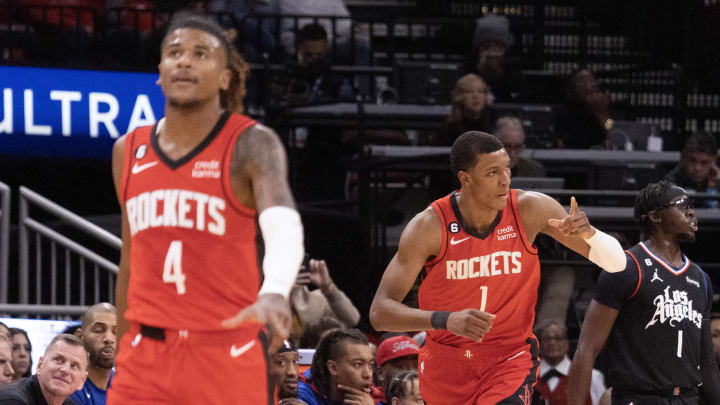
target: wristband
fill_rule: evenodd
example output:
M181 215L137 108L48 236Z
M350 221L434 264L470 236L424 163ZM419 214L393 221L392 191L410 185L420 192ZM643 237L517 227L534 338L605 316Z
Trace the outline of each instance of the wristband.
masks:
M436 330L443 330L447 329L447 322L449 317L451 313L450 311L434 311L431 315L430 322L432 327Z

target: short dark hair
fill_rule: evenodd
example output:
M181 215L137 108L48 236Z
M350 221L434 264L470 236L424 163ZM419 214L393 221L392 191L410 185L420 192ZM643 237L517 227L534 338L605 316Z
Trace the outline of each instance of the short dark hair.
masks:
M669 189L677 186L671 182L666 180L662 180L658 182L650 184L641 190L635 201L634 208L634 219L636 223L641 229L646 236L651 235L653 228L652 224L649 218L649 212L658 210L666 202Z
M711 312L710 316L710 320L720 320L720 313L716 312Z
M105 302L101 302L90 307L85 313L82 318L81 324L81 328L84 329L88 327L92 324L95 314L102 313L108 313L117 314L117 310L112 304Z
M324 40L328 40L328 36L327 32L323 26L317 23L312 23L305 25L298 31L297 38L297 44L304 40L313 41Z
M683 155L687 153L700 152L707 153L716 156L718 149L718 145L714 135L708 132L696 132L688 137L683 149Z
M341 321L334 317L330 316L324 316L317 321L308 325L306 325L299 340L299 347L304 348L315 348L318 344L322 337L327 331L335 329L341 329L345 326Z
M337 360L344 352L346 343L365 345L369 344L367 338L357 329L337 329L331 331L324 335L318 344L311 363L311 382L321 393L326 394L330 393L330 385L331 383L329 371L327 369L327 360Z
M451 150L451 166L453 171L456 175L461 171L468 171L476 162L478 154L482 154L491 153L503 149L503 145L498 138L493 135L484 132L476 131L468 131L459 136L452 145Z

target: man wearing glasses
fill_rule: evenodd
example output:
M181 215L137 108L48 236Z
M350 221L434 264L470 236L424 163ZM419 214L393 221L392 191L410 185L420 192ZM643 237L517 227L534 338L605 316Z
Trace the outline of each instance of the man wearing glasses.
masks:
M524 150L525 136L524 130L521 122L519 118L510 116L505 116L498 119L495 126L494 134L503 144L510 158L511 177L545 177L545 170L542 164L532 159L520 157L520 153Z
M680 243L694 243L697 229L697 220L693 206L685 190L667 181L647 185L635 200L635 219L648 238L626 252L627 264L625 271L611 274L601 274L598 280L594 297L587 311L569 376L568 404L582 404L586 400L594 361L607 340L611 367L608 374L613 404L697 404L701 396L710 404L720 404L720 374L714 360L709 316L712 305L712 286L707 274L681 252Z

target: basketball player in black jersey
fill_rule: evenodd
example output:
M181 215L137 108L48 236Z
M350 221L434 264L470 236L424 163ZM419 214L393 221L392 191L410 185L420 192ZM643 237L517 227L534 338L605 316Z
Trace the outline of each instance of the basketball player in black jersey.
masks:
M642 227L647 239L626 251L627 263L625 271L614 273L603 272L598 280L594 297L588 309L581 332L577 350L569 374L568 404L585 404L590 383L592 367L599 352L607 340L611 367L607 378L612 389L612 404L637 405L651 404L670 405L698 404L699 398L704 397L707 404L720 404L720 375L713 356L709 317L712 304L712 286L706 273L681 252L680 243L694 243L697 224L694 209L685 190L666 181L649 185L641 191L635 202L635 219Z

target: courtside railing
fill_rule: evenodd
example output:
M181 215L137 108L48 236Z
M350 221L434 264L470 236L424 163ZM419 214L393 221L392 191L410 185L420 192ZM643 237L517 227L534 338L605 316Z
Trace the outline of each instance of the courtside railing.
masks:
M116 264L122 244L120 238L25 187L20 187L19 211L18 304L0 304L0 312L19 314L82 314L88 305L103 301L114 302L114 289L118 268Z

